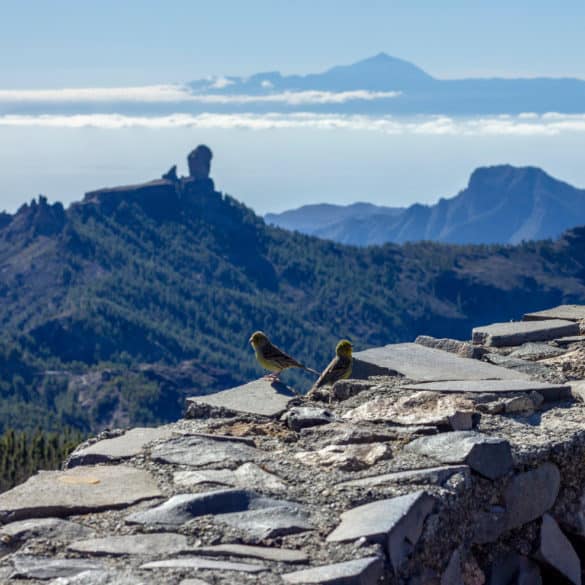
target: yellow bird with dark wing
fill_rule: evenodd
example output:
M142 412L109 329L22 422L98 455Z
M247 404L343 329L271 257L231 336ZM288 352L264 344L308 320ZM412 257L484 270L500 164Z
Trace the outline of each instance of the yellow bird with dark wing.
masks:
M318 372L302 364L271 343L266 334L261 331L257 331L251 335L249 340L255 352L256 358L260 365L273 373L264 377L274 380L277 380L280 374L284 369L293 368L299 368L305 370L318 376Z
M349 378L352 371L352 343L345 339L338 342L336 349L336 355L333 359L321 374L311 390L327 385L331 385L339 380Z

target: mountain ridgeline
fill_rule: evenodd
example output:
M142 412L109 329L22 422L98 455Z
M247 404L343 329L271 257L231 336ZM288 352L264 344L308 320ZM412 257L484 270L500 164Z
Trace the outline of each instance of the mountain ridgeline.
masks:
M516 244L526 240L539 240L559 237L564 230L585 224L585 191L553 178L539 168L531 167L520 168L507 165L478 168L471 175L468 186L455 197L441 200L430 206L415 204L407 208L384 207L361 203L346 206L322 205L311 205L278 214L266 214L267 223L342 243L361 246L391 242L396 243L425 240L461 244Z
M232 197L216 191L209 174L210 150L200 146L190 160L190 177L178 178L173 168L158 181L92 192L66 209L41 197L4 218L0 234L0 427L57 429L64 425L92 432L108 426L151 424L180 417L185 396L222 389L261 375L247 341L252 330L264 329L276 343L307 364L319 370L330 361L336 342L343 337L352 340L356 349L411 339L420 334L466 338L472 326L561 303L585 303L585 229L578 228L564 234L558 241L530 242L515 246L460 246L431 243L355 248L272 227ZM296 378L299 390L310 387L310 378Z

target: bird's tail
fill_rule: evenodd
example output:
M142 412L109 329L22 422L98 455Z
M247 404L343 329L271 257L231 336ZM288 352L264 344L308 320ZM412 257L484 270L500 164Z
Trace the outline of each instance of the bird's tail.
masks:
M318 372L315 370L311 368L304 366L303 365L303 369L308 372L317 376L320 376L320 372Z

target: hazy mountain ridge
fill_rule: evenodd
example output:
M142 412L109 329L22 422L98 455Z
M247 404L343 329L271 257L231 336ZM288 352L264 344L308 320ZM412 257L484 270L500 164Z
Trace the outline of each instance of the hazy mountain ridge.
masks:
M419 114L464 116L478 114L486 115L555 112L569 114L583 113L585 100L585 81L571 78L525 78L509 79L495 78L446 80L434 77L415 65L404 60L382 53L347 65L336 66L322 72L303 75L284 75L277 71L259 73L248 76L221 76L168 85L131 88L130 97L127 88L108 88L48 90L50 96L32 91L24 96L17 90L4 96L0 104L0 115L31 114L69 114L111 113L154 116L185 113L245 113L256 114L296 112L411 116Z
M357 348L413 339L418 334L464 337L474 324L513 318L521 310L536 310L562 302L585 302L585 233L579 228L556 242L506 246L456 246L427 243L413 245L353 248L269 226L237 200L216 191L210 179L169 178L143 184L98 191L66 209L43 198L23 206L0 229L0 425L58 427L65 424L91 430L122 424L150 424L179 417L185 395L230 387L260 374L247 341L250 332L265 328L277 343L314 368L325 367L339 338L350 337Z
M352 206L334 206L320 209L331 212L322 219L313 211L320 206L306 206L280 214L267 214L266 221L277 226L344 243L362 246L389 242L400 243L424 240L461 244L474 243L478 244L487 243L515 244L525 240L556 238L565 230L585 223L585 191L558 180L536 167L515 167L508 165L478 168L471 175L468 186L453 198L439 200L435 205L415 204L405 209L370 206L365 213L352 213Z

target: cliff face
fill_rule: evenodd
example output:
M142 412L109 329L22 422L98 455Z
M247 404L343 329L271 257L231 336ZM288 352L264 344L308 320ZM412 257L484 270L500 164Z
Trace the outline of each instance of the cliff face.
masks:
M375 348L354 354L353 377L300 398L283 385L261 380L208 396L189 398L186 418L162 427L109 431L78 447L61 471L41 473L0 496L0 578L26 578L32 583L61 576L59 583L188 584L195 573L205 583L345 583L358 585L397 584L581 583L583 552L580 539L585 536L584 509L585 408L584 403L585 306L565 306L524 316L525 321L500 323L474 329L471 342L423 337L414 342Z

